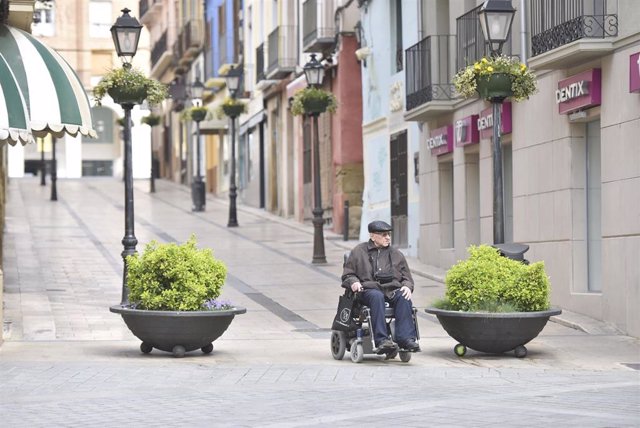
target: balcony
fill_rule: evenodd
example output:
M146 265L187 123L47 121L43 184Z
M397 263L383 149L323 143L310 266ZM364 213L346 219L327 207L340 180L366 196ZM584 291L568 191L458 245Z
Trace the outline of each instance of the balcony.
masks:
M531 41L532 57L530 61L530 67L540 69L558 69L565 68L603 56L613 50L613 40L618 34L617 2L607 2L603 0L569 0L561 2L555 2L548 0L531 0Z
M264 48L264 44L260 44L256 49L256 84L258 84L262 81L266 79L265 67Z
M268 61L266 76L269 79L281 79L294 72L297 64L297 47L296 26L279 26L268 35L268 47L267 51Z
M336 31L334 18L335 6L335 0L308 0L303 3L303 52L323 52L331 48L335 42Z
M139 0L139 12L140 22L144 25L148 26L152 23L155 22L160 15L162 10L162 0Z
M181 31L174 46L174 51L179 64L183 66L188 67L201 50L204 43L204 32L203 21L200 19L191 19L183 26Z
M478 12L481 6L478 6L456 19L457 39L456 71L461 69L479 60L483 57L489 54L488 44L484 37L478 16ZM504 45L502 51L503 55L511 56L512 52L511 33L510 37Z
M165 71L171 64L173 60L173 52L167 48L167 31L165 30L160 38L153 45L150 56L151 64L151 76L158 79L162 76Z
M451 69L453 59L451 54L455 45L455 37L450 35L431 35L406 50L406 110L405 119L413 121L425 121L452 111L457 101L454 87L450 80L453 74Z

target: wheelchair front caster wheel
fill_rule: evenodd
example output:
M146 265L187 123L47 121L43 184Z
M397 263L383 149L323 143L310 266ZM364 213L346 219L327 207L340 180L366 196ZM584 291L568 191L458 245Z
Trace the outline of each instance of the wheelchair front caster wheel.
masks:
M173 347L172 351L175 358L180 358L184 357L186 351L184 347L180 345L177 345Z
M527 354L527 350L525 346L522 345L518 345L514 350L515 356L518 358L524 358Z
M353 342L350 349L351 358L352 362L357 363L361 363L363 360L364 355L362 343Z
M142 353L147 354L151 352L153 348L153 346L146 342L142 342L140 346L140 349Z
M331 340L331 350L333 358L337 360L342 360L344 356L346 349L347 343L346 334L341 331L332 331Z
M412 352L405 351L401 351L399 352L400 360L403 362L408 362L410 361L412 356L411 353Z
M466 346L461 344L457 344L454 348L454 352L457 356L461 357L465 355L467 350Z
M399 350L395 349L389 353L385 356L385 360L388 360L393 359L398 355L398 351Z
M211 343L205 346L201 347L201 351L205 354L209 354L212 352L213 348L213 344Z

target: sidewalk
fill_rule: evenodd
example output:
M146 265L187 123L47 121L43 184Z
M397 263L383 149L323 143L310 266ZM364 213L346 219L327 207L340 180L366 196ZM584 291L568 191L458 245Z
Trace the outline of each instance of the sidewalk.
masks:
M209 355L193 351L180 360L157 350L146 356L139 351L140 341L132 336L120 317L107 309L120 301L122 276L123 182L106 179L58 180L58 202L49 201L49 187L40 187L37 179L11 180L8 189L4 255L5 320L9 327L0 351L0 411L3 427L165 425L177 423L212 426L322 426L333 425L408 426L540 426L551 422L558 426L631 427L640 426L640 341L608 330L589 319L576 319L574 329L556 318L529 345L526 359L469 352L461 359L451 351L456 343L424 308L444 293L443 272L410 259L415 281L414 305L418 308L421 351L407 363L368 356L362 364L331 358L329 330L338 300L343 252L356 244L327 231L325 246L327 265L312 265L312 227L240 205L238 211L239 228L227 228L228 204L225 199L208 197L204 213L192 213L188 188L162 180L156 181L157 193L148 194L148 181L135 181L135 232L140 252L151 239L182 242L195 232L200 246L212 248L215 255L227 264L229 273L222 297L247 308L247 313L236 317ZM363 406L353 403L367 393Z

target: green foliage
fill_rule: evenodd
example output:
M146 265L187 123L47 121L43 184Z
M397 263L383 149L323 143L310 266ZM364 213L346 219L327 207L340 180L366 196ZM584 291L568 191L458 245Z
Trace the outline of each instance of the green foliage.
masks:
M154 79L146 77L142 72L136 69L121 67L122 68L113 69L106 73L98 84L94 87L93 92L96 105L101 105L101 101L111 88L127 88L128 90L135 91L143 87L146 92L146 99L149 105L155 105L160 103L169 96L167 86Z
M151 127L158 126L161 122L161 116L152 113L148 115L141 118L141 123L146 124Z
M169 243L163 244L153 241L147 245L142 255L135 255L127 257L127 281L130 292L129 297L138 309L180 311L190 311L203 310L203 306L206 302L219 296L226 278L227 270L224 263L214 258L212 249L197 249L195 235L192 235L186 243L182 244Z
M522 63L516 58L512 58L502 55L497 57L483 58L479 61L460 70L453 78L453 83L457 92L464 98L469 98L474 97L477 89L477 78L481 76L487 76L496 73L505 73L513 76L512 87L513 94L512 97L515 101L522 101L528 98L537 91L537 84L535 75Z
M449 269L445 278L446 291L445 302L438 303L452 310L500 312L511 311L525 312L545 310L549 308L549 295L550 289L549 280L545 273L543 262L538 262L528 265L500 256L498 250L486 245L472 246L468 249L470 256L467 260L461 261Z
M309 112L306 107L310 103L317 103L326 104L326 111L333 113L337 110L338 105L337 100L334 94L330 92L313 86L309 86L299 91L294 95L291 107L291 113L294 115L301 115Z
M181 120L185 121L189 121L196 120L197 117L201 119L197 121L203 120L210 117L210 112L208 108L203 106L191 106L193 107L186 108L181 112L180 116Z
M216 110L216 117L221 118L227 116L231 117L232 114L237 116L243 113L247 113L247 104L231 97L226 97L223 102Z

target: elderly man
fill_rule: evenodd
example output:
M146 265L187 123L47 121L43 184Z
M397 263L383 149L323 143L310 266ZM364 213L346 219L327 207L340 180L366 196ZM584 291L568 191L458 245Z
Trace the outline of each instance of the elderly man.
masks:
M358 293L362 302L370 308L374 340L378 353L389 353L394 351L398 345L405 350L418 351L420 346L416 343L416 331L413 319L411 298L414 286L412 277L404 255L398 250L390 245L392 227L384 221L374 221L368 224L370 240L356 246L351 252L345 264L342 279L342 286ZM397 346L388 336L385 318L385 300L395 311L395 335Z

